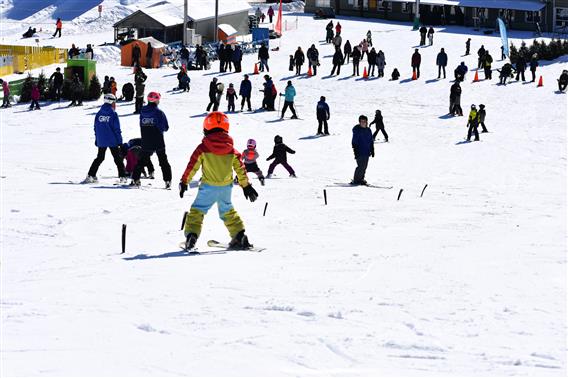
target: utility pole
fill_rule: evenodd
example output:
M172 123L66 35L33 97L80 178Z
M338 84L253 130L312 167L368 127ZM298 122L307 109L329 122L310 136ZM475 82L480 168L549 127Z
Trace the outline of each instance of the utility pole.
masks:
M183 25L183 44L185 47L188 43L187 38L187 33L188 13L188 0L184 0L184 6Z
M420 5L420 0L416 0L416 10L415 17L414 21L413 30L418 30L420 25L420 13L419 9Z
M218 0L215 0L215 23L214 38L214 42L217 42L218 40Z

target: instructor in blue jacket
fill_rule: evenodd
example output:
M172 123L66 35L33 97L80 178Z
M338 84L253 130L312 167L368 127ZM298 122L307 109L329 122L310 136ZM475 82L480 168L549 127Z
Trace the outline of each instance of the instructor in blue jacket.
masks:
M163 177L165 184L165 189L170 189L172 176L171 167L168 161L166 153L166 148L163 134L168 131L169 125L166 116L163 111L158 108L161 96L158 92L150 92L147 97L148 105L142 107L140 114L140 126L142 142L142 150L137 164L133 172L131 186L139 187L142 170L148 163L153 152L157 154Z
M94 183L98 181L96 174L100 164L104 161L106 149L109 148L113 157L118 170L118 175L121 182L127 182L123 160L119 148L122 144L122 139L119 118L115 111L116 97L112 94L106 94L104 97L104 103L96 115L94 124L95 140L95 144L98 148L98 152L97 156L92 163L84 183Z
M359 115L359 124L353 127L352 132L353 130L352 145L357 165L354 174L354 178L351 184L354 185L367 185L367 183L364 179L368 163L369 157L374 157L374 145L372 133L368 125L368 118L364 115Z

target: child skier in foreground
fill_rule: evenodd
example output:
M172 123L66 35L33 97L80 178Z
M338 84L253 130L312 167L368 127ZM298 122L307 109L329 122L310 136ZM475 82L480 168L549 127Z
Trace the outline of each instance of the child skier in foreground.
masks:
M203 131L205 135L201 143L192 154L186 169L183 174L179 185L180 197L182 198L192 178L202 166L202 175L200 187L185 222L184 231L186 238L186 250L193 249L200 234L204 216L213 205L217 203L219 214L229 232L232 239L229 244L232 249L247 249L252 247L245 233L244 224L231 203L231 193L233 185L233 169L238 177L239 184L243 189L245 197L253 202L257 199L258 194L249 182L240 154L233 146L233 141L229 134L229 119L223 112L212 112L205 119L203 125Z

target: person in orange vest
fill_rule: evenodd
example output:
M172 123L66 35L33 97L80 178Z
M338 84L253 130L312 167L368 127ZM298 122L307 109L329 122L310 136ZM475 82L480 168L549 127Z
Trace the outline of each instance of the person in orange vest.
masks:
M53 35L53 39L58 33L60 38L61 36L62 22L60 18L58 18L56 22L56 30Z

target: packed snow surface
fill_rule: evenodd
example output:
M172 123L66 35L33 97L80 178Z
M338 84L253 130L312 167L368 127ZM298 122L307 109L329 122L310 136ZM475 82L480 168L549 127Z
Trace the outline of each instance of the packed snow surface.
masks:
M183 236L179 226L198 190L193 188L180 200L175 186L200 139L209 83L213 76L238 87L243 75L234 73L217 74L218 63L209 71L191 71L191 92L175 94L176 71L168 67L149 71L146 92L159 90L171 130L165 136L175 189L166 192L155 156L156 180L143 180L140 190L116 187L116 170L109 152L99 170L97 184L80 185L96 153L92 123L102 100L67 109L66 103L44 103L40 111L29 112L25 104L1 110L2 263L1 268L1 376L128 375L289 375L501 375L566 376L566 94L556 93L556 80L566 61L542 62L536 74L544 76L544 87L518 82L498 87L496 79L472 83L478 48L483 44L494 55L494 68L500 68L500 39L459 27L437 28L433 47L422 48L421 78L411 81L410 58L419 37L408 24L341 18L343 41L359 42L370 29L375 47L386 52L386 78L352 78L352 64L344 65L339 76L329 77L333 47L324 43L326 20L314 20L308 15L287 14L284 18L300 27L271 42L270 74L281 92L290 79L297 89L296 107L301 120L280 120L277 112L229 114L236 148L243 151L248 138L256 139L263 173L277 133L297 153L288 159L299 177L293 180L281 166L263 187L249 175L260 197L254 204L246 201L239 186L233 189L234 206L242 217L252 244L267 248L263 253L235 252L189 256L177 247ZM351 180L355 164L351 147L351 130L361 113L371 117L376 109L381 109L390 143L375 143L376 158L370 160L366 180L392 189L336 186ZM466 116L471 104L486 104L488 134L481 134L481 142L464 143L467 117L446 117L453 69L463 60L469 67L461 99ZM95 22L96 10L73 19L76 33L40 43L65 45L112 41L112 28ZM295 76L288 69L288 57L301 45L304 51L313 43L319 49L321 64L316 77ZM132 68L119 66L119 55L112 47L96 48L97 74L114 76L120 87L132 79ZM198 246L204 252L209 238L227 242L229 237L214 208L206 217ZM133 103L117 103L124 140L140 136ZM330 137L316 138L315 106L323 94L331 107ZM436 80L435 57L442 46L449 53L448 79ZM262 75L253 76L253 107L260 107ZM122 224L127 224L126 253L121 256L120 235ZM251 73L257 57L245 55L243 73ZM466 38L472 37L472 55L463 57ZM394 66L402 73L401 81L388 81ZM515 44L531 35L511 32ZM4 37L17 41L21 29ZM132 6L121 0L115 8ZM50 75L55 66L44 68Z

